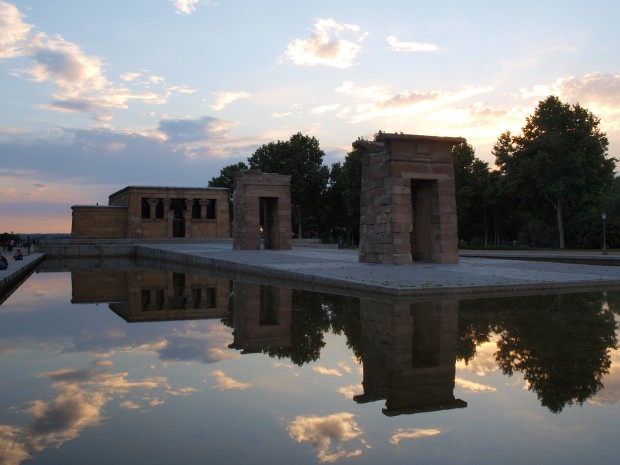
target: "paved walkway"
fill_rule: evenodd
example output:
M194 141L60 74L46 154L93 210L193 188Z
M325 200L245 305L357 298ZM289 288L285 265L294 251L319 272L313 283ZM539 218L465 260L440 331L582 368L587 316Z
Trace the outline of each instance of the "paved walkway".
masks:
M161 265L177 266L190 272L206 272L233 279L241 277L262 283L353 295L371 295L414 296L464 294L504 295L508 293L521 294L525 292L555 291L559 289L582 290L595 288L607 290L620 289L620 254L603 255L590 252L517 252L461 251L460 264L448 265L417 263L403 266L359 263L357 250L321 249L299 247L286 251L263 250L255 251L233 250L230 242L213 242L201 243L167 242L167 243L135 245L136 257L156 261ZM34 253L25 256L23 261L10 261L9 270L0 270L0 287L4 288L0 294L6 294L8 283L18 286L29 274L37 263L43 259L43 254ZM577 262L573 263L545 261L550 259Z
M36 267L39 262L43 260L44 256L40 253L25 254L23 260L16 261L12 259L13 252L4 254L9 262L9 267L5 270L0 270L0 304L6 300L12 293L30 274Z
M359 263L357 250L296 248L288 251L263 250L257 251L244 251L234 250L227 243L179 244L144 244L136 247L138 257L172 262L191 267L207 267L225 274L234 274L255 275L270 279L274 284L303 283L303 287L355 294L382 294L399 296L460 294L469 293L502 293L564 289L583 290L595 287L607 289L615 288L620 289L620 266L535 261L544 257L532 253L525 257L487 258L463 254L459 264L449 265L418 263L403 266ZM597 256L593 254L590 263L596 263ZM579 258L583 259L585 255L580 253Z

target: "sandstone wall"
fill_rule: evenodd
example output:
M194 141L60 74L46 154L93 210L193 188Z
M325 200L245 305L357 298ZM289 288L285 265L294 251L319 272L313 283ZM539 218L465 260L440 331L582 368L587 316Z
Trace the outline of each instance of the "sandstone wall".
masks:
M360 233L360 262L391 264L408 264L415 260L440 263L458 263L458 247L453 159L451 153L453 145L463 142L465 139L395 134L386 134L383 142L358 142L353 145L363 151Z

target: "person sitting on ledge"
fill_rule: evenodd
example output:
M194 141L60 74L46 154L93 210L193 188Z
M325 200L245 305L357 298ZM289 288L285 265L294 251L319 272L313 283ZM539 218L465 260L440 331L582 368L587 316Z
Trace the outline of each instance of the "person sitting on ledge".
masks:
M0 254L0 270L6 270L8 267L8 261L5 256L1 253Z
M23 255L20 249L17 249L17 250L14 256L13 255L14 260L23 260Z

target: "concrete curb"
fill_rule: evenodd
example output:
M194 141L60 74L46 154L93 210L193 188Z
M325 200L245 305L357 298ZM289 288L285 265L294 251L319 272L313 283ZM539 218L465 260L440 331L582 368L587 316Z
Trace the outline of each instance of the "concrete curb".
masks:
M41 253L32 253L34 254L24 255L24 259L20 261L10 261L9 266L7 270L0 270L0 305L30 276L37 266L37 265L43 261L45 255Z

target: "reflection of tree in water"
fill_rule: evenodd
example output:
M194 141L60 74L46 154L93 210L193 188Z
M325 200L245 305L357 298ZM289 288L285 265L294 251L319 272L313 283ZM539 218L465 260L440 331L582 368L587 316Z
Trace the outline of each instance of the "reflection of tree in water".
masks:
M297 365L302 365L319 359L321 350L325 345L323 334L330 329L329 313L326 309L324 295L312 292L294 290L292 296L292 314L291 345L287 347L269 347L263 351L271 357L288 358Z
M291 325L291 345L284 347L273 346L264 348L263 352L271 357L275 357L280 359L287 358L299 366L319 359L321 350L325 345L323 334L331 330L335 334L345 334L347 338L347 345L359 359L361 334L360 311L359 299L350 297L297 290L292 290ZM220 320L223 325L232 328L234 327L234 294L232 290L229 296L228 315Z
M354 298L304 291L294 290L292 300L292 330L290 347L274 347L266 348L264 352L271 357L288 358L294 363L300 366L319 359L321 350L325 344L323 336L325 332L332 330L336 334L344 333L347 337L347 345L357 356L361 331L359 308L359 300Z
M616 325L613 314L605 308L602 294L585 294L550 295L480 301L465 301L461 303L459 330L459 358L469 361L475 352L475 345L488 339L489 332L497 332L499 336L496 360L504 373L511 376L515 371L521 371L531 390L536 392L541 404L554 413L559 413L566 405L581 404L603 387L602 379L611 366L610 350L617 348Z
M338 335L345 334L347 341L347 345L359 361L361 352L361 326L360 303L359 299L350 297L330 295L330 319L333 332Z
M481 299L473 300L461 301L459 305L458 340L457 341L457 360L463 360L466 364L474 358L476 354L476 347L484 343L489 341L489 335L497 331L496 325L498 308L498 301L495 299Z

